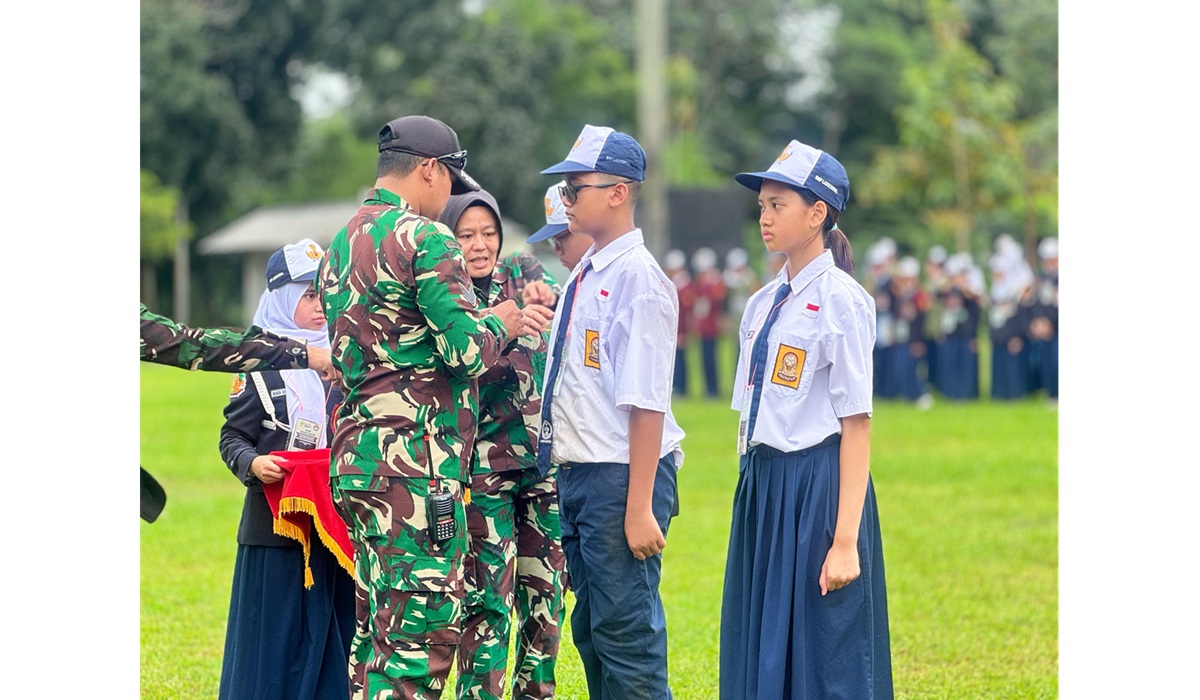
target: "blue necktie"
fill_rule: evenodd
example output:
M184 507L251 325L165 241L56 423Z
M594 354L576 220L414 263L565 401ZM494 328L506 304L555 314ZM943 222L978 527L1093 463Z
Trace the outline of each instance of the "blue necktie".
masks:
M784 301L791 294L791 286L785 281L779 288L773 299L772 305L762 326L756 334L750 360L752 373L753 393L750 407L746 437L747 447L753 435L764 379L767 361L768 343L768 334L779 313Z
M586 261L576 278L571 282L560 302L559 308L564 310L565 314L558 326L550 356L551 368L543 389L537 460L537 467L541 476L545 477L551 467L551 444L553 433L551 418L551 407L555 384L561 365L564 341L568 330L576 292L584 275L590 267L590 261Z

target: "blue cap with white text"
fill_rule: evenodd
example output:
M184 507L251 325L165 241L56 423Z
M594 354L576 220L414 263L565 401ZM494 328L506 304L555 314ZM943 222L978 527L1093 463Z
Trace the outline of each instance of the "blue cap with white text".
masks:
M769 168L765 172L740 173L735 176L736 181L748 188L757 191L761 190L762 180L768 179L808 191L842 214L849 198L849 179L842 164L827 153L793 139Z
M644 151L635 139L628 135L608 127L598 127L589 124L585 126L564 161L541 171L542 174L553 174L597 172L615 175L639 182L645 179L646 156Z

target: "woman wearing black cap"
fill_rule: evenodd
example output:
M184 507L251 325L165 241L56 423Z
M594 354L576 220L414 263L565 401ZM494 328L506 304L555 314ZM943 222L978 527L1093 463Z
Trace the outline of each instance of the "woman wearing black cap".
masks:
M466 509L470 544L464 569L467 592L457 662L457 697L503 699L512 614L516 608L518 627L512 698L554 698L555 668L564 609L564 555L562 550L555 474L542 478L536 467L536 432L541 409L541 388L549 334L544 332L511 343L500 361L479 378L479 419L472 462L471 497ZM452 229L461 247L482 310L512 298L519 302L526 287L536 281L557 289L556 283L532 254L516 253L500 260L503 234L498 205L490 193L482 190L451 197L439 220ZM553 312L541 306L547 320Z
M854 279L852 251L836 222L849 196L849 180L841 163L819 150L793 140L766 172L737 174L736 181L758 193L759 222L765 247L788 258L778 275L748 300L740 326L741 343L732 406L740 412L737 448L741 455L723 592L720 647L720 697L724 700L769 700L817 698L889 699L893 697L885 584L878 517L869 469L875 307L871 295Z

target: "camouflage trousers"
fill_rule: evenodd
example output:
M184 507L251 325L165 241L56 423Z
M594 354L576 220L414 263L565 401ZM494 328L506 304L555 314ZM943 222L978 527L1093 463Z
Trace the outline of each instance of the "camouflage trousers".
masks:
M464 619L457 666L457 699L499 700L503 699L513 615L517 614L517 627L512 699L516 700L554 698L555 668L564 613L565 557L562 548L555 471L543 480L534 468L475 475L472 480L471 496L467 511L470 546L466 561Z
M356 626L349 653L350 690L352 700L428 700L440 697L446 684L461 631L462 602L464 593L463 564L467 545L466 520L461 482L441 479L436 483L454 495L455 537L438 544L430 539L427 526L426 499L430 490L430 479L356 476L335 476L331 481L332 498L346 521L355 552Z

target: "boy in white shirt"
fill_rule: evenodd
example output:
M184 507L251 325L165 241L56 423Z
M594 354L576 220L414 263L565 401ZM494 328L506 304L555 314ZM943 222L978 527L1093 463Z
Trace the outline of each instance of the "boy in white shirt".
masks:
M541 172L565 176L560 190L571 232L591 237L593 243L568 279L551 331L539 442L539 469L548 470L551 462L559 464L558 481L563 543L570 581L576 597L571 621L573 640L581 656L592 698L669 699L665 614L658 590L665 537L671 517L677 513L676 471L684 458L680 445L683 436L670 411L678 310L676 290L645 246L641 230L634 226L634 209L645 171L645 153L633 138L610 128L587 125L564 161Z

